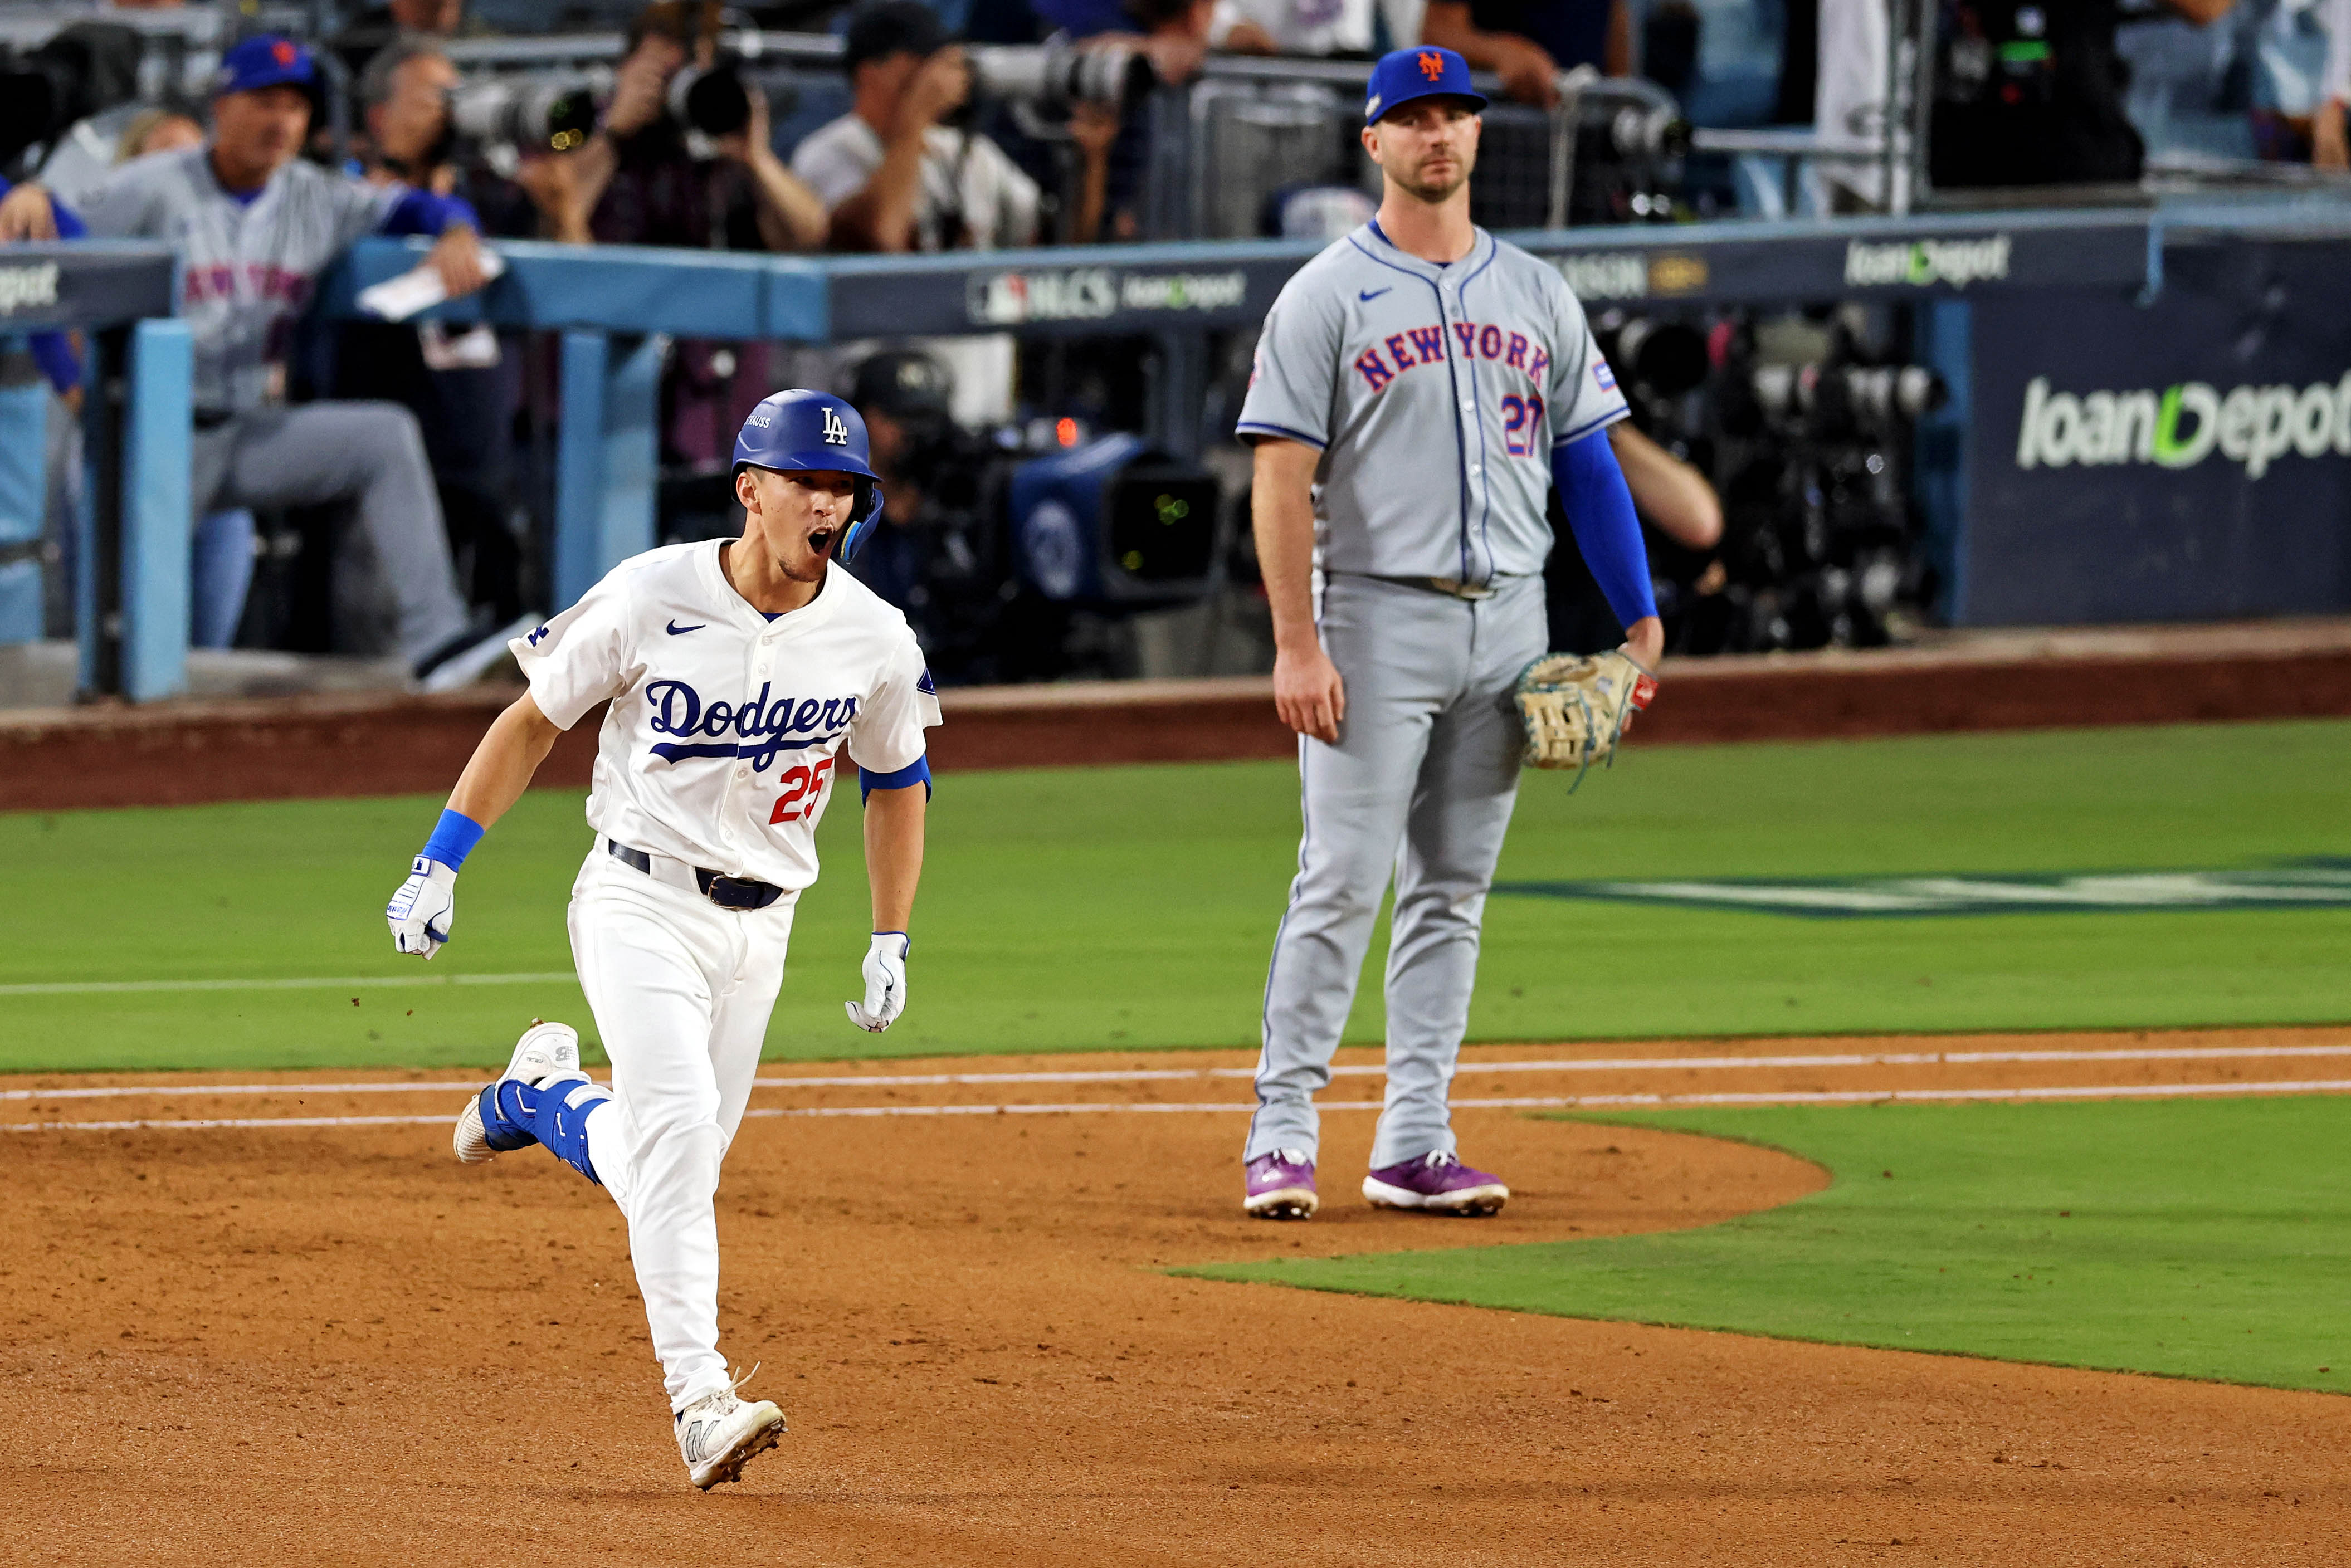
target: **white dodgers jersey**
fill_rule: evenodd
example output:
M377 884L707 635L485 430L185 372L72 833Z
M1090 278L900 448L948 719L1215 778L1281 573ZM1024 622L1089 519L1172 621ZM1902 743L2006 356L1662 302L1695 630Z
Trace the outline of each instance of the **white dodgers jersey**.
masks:
M621 563L571 608L511 644L540 711L566 730L609 698L585 815L600 833L624 845L798 893L818 878L814 829L837 783L841 752L868 774L895 774L925 756L925 729L942 722L937 698L919 647L903 615L845 570L831 567L813 601L771 621L744 600L723 574L719 539L661 548Z

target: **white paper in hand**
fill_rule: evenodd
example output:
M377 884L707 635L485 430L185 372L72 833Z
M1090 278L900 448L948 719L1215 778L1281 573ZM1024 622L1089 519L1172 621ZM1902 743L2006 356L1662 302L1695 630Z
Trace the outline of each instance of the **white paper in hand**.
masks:
M429 266L420 266L406 274L359 291L355 303L363 310L389 321L400 321L445 301L448 297L439 274ZM503 274L507 265L496 252L486 249L481 252L481 267L486 279L494 280Z

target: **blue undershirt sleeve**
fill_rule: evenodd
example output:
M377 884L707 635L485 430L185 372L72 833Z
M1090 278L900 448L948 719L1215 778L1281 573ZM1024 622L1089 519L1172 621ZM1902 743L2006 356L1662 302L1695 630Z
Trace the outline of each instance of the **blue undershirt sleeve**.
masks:
M1575 541L1611 609L1625 627L1656 612L1645 542L1629 489L1604 428L1553 449L1552 471Z
M909 788L919 782L925 788L926 801L932 795L932 777L927 761L927 757L924 755L907 767L890 773L880 774L860 770L861 800L869 799L873 790Z
M462 198L411 189L403 193L385 214L378 232L387 235L438 235L453 225L463 225L479 230L482 223L474 208Z

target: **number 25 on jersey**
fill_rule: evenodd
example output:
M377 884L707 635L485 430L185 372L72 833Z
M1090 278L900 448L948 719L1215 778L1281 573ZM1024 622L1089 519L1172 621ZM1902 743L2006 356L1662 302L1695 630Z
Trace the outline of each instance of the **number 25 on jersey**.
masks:
M770 818L770 826L798 821L812 813L821 797L830 774L838 760L836 757L825 757L811 766L797 765L784 772L778 779L787 788L777 802Z

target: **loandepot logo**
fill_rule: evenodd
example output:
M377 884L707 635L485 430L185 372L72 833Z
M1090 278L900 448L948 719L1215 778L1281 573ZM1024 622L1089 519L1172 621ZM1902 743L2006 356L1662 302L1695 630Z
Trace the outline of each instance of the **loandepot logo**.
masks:
M2005 233L1978 238L1953 240L1922 240L1876 244L1849 241L1845 256L1844 281L1848 287L1895 286L1927 287L1939 283L1960 289L1974 282L2009 277L2011 240Z
M1496 894L1757 912L1832 918L2043 913L2267 909L2351 906L2351 860L2314 860L2273 870L1931 876L1890 878L1625 882L1550 882L1495 883Z
M2157 391L2052 392L2046 377L2034 377L2026 390L2015 461L2020 469L2151 463L2175 470L2195 466L2217 450L2226 461L2242 465L2249 479L2260 480L2274 461L2293 454L2310 458L2351 455L2351 371L2335 383L2240 385L2223 393L2209 383L2191 381Z

